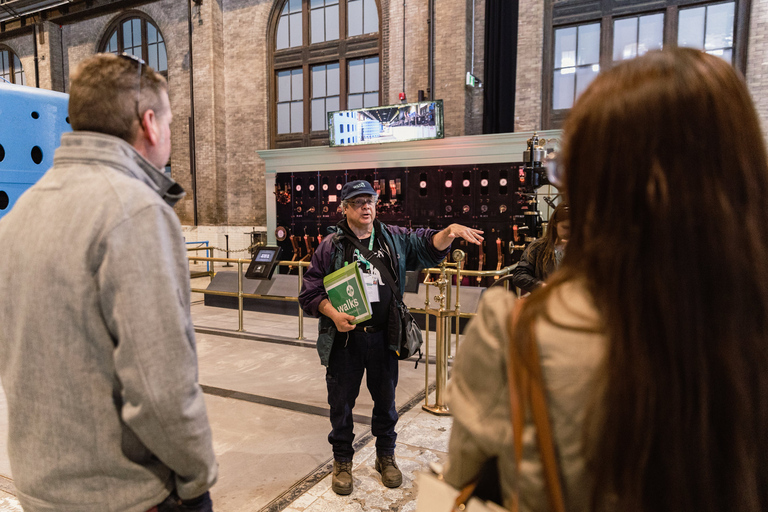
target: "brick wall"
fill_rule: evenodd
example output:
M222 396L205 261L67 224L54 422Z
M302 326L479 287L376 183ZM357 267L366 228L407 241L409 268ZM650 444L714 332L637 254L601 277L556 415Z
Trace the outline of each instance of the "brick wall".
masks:
M418 101L418 90L428 91L428 0L395 0L389 3L388 20L388 36L389 43L387 47L388 67L381 67L388 79L388 95L382 94L382 104L395 104L400 103L399 92L405 92L408 102Z
M541 129L541 104L542 76L544 2L540 0L519 0L519 9L517 71L516 78L517 82L515 104L515 131L523 131Z
M268 148L268 95L269 79L268 46L269 18L273 7L272 2L254 2L250 0L236 0L226 3L224 11L224 46L226 50L223 57L225 72L226 104L223 112L227 127L226 134L229 225L266 225L266 218L264 164L255 151Z
M472 0L461 0L447 1L435 1L435 30L436 34L435 49L435 99L443 99L445 111L445 137L465 135L465 109L467 105L467 95L465 83L466 72L469 68L471 42L468 38L471 31L468 26L471 16L470 8Z
M202 3L201 7L193 7L193 17L192 30L194 89L196 168L196 180L198 199L198 223L204 225L227 224L226 141L226 129L224 113L225 101L222 12L220 3L216 1Z
M746 74L746 79L761 120L764 138L768 144L768 2L753 0L750 21L750 26L747 69Z
M59 25L48 22L43 22L40 28L43 34L43 41L38 40L40 83L40 87L62 92L64 91L65 77L63 71L63 55L61 42L62 38L62 30Z

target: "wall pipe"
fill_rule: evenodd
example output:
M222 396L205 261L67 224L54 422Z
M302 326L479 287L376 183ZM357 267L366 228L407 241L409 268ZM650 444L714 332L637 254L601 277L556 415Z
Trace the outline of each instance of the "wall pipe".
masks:
M193 225L198 226L198 202L196 176L196 155L195 132L195 113L194 90L194 77L192 33L193 29L192 18L192 2L195 0L188 0L188 40L189 56L190 98L189 132L190 142L190 166L191 180L193 199Z
M61 64L62 86L62 92L66 93L66 76L64 68L64 51L63 30L63 26L59 25L60 38L61 60Z
M428 31L428 99L433 102L434 98L434 54L435 32L435 0L428 0L428 22L429 26Z
M34 59L35 85L37 89L40 87L39 74L38 58L37 37L37 24L33 24L33 37Z

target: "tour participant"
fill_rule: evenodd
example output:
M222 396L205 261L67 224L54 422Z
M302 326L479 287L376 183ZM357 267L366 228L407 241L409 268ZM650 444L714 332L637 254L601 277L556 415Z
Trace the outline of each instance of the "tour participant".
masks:
M165 79L138 59L128 55L98 54L82 62L72 74L68 114L74 131L63 135L52 166L0 222L0 295L6 298L0 306L0 373L7 398L9 422L8 451L17 495L25 512L80 512L211 511L209 489L217 479L217 467L203 394L199 385L195 338L190 312L190 284L186 250L179 221L171 206L184 196L184 190L161 170L169 159L171 111Z

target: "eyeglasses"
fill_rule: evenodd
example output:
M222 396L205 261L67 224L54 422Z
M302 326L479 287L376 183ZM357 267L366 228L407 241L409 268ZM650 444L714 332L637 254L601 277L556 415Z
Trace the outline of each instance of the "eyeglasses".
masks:
M550 183L557 188L561 188L564 183L564 166L558 154L550 153L545 159L544 166L546 170L547 178Z
M363 207L364 205L375 206L375 205L377 201L372 198L368 198L370 199L364 199L350 200L349 203L352 206L357 209Z
M139 126L144 130L143 121L139 110L139 106L141 91L141 85L142 67L146 64L144 60L134 55L127 53L122 53L117 56L124 59L138 64L138 83L136 99L135 105L137 118L139 122Z

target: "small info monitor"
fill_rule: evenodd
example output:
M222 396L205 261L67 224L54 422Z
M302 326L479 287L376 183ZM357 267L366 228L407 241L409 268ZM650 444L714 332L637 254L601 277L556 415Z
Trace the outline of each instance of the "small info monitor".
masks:
M250 279L271 279L279 259L281 248L277 246L268 246L258 248L256 253L251 262L244 276Z

